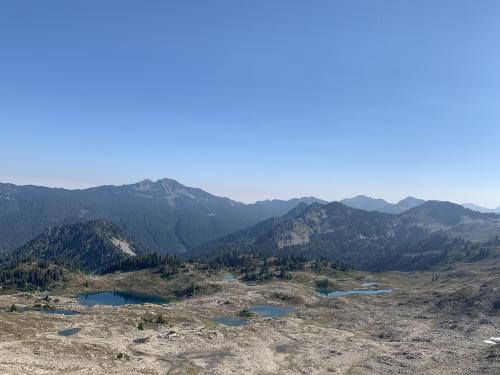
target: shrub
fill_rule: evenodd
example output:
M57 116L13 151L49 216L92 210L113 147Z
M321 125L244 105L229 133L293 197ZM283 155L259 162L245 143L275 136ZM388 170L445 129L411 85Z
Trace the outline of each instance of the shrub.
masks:
M166 324L169 322L163 317L164 316L160 314L160 316L159 314L156 320L156 323L161 324Z
M237 314L241 317L252 317L256 315L252 312L246 309L242 310Z

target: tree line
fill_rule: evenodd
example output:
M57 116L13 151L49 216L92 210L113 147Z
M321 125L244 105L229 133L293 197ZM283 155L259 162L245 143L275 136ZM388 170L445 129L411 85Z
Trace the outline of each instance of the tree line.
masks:
M0 270L0 284L6 287L21 289L36 290L47 290L50 286L66 281L71 273L79 270L79 265L66 259L55 259L50 262L39 261L32 258L25 258L23 259L17 259L6 264Z

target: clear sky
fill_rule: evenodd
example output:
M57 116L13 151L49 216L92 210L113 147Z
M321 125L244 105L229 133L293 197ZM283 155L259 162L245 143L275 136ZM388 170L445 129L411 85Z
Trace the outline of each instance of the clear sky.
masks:
M200 1L56 0L15 0L0 3L0 181L70 187L130 183L146 178L174 178L185 184L243 201L313 195L330 200L365 194L393 201L408 196L476 203L489 206L500 206L500 1L494 0L302 0Z

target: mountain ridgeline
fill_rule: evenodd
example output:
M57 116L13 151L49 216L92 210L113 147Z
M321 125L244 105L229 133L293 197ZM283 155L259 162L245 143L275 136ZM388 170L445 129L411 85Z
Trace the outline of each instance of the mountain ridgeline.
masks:
M135 184L119 186L103 186L81 190L71 190L31 186L18 186L11 184L0 184L0 250L14 249L43 232L49 227L89 221L97 219L112 222L127 233L136 241L149 249L163 253L182 253L205 242L247 227L274 216L281 216L301 202L324 202L314 198L295 199L288 201L275 200L258 202L254 204L243 204L226 198L214 196L200 189L187 187L173 180L163 179L157 181L145 180Z
M457 251L471 255L482 250L477 241L491 241L500 235L500 216L492 214L484 214L466 209L462 206L446 202L429 201L400 214L395 215L380 212L354 209L337 202L324 205L314 203L310 205L301 204L280 218L271 218L256 225L203 245L193 251L192 256L200 258L210 258L226 252L238 252L257 251L273 255L282 255L295 254L313 259L321 258L340 259L362 269L377 271L392 269L410 270L426 268L449 258L450 254Z
M31 259L41 262L63 261L72 263L77 267L88 272L102 272L129 257L135 257L145 255L146 251L139 245L130 240L122 230L112 223L96 220L83 223L79 223L49 228L41 234L7 255L12 259Z
M333 261L341 260L358 268L376 271L390 269L409 270L427 268L450 258L450 254L466 254L472 258L484 254L490 241L495 241L500 234L500 216L493 213L480 213L449 202L425 201L410 197L392 205L383 200L360 196L339 202L327 203L316 198L264 201L246 204L215 196L198 189L186 187L173 180L165 179L156 182L145 180L136 184L119 186L104 186L81 190L71 190L0 184L0 246L6 254L0 264L14 260L33 259L42 262L72 263L87 272L105 272L111 270L131 270L153 265L177 269L178 258L169 256L173 254L183 254L184 258L193 257L205 261L229 252L233 254L249 252L260 253L266 256L298 256L313 259L327 258Z
M500 206L494 209L484 207L477 205L473 203L465 203L461 206L463 206L466 208L476 211L484 213L493 213L500 214Z
M386 213L397 214L404 212L408 210L422 205L426 201L412 197L408 197L394 204L388 202L382 199L377 199L369 197L362 195L356 196L356 197L344 199L340 202L345 205L352 208L360 209L368 211L377 211Z
M179 272L184 266L180 258L175 255L164 255L148 251L133 241L119 228L111 223L97 220L87 222L71 224L59 227L51 227L35 238L19 248L1 255L0 260L0 286L30 290L45 289L55 286L69 280L82 271L86 273L95 273L99 274L120 271L132 271L150 268L156 268L162 277L169 277Z

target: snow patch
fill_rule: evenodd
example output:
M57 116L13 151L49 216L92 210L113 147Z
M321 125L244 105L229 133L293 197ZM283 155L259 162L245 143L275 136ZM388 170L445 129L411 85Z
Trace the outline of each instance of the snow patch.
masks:
M131 250L130 246L127 242L114 237L111 240L113 244L126 254L130 256L136 256L136 254Z
M490 339L488 340L483 340L485 344L486 343L490 345L500 345L500 337L490 337Z

